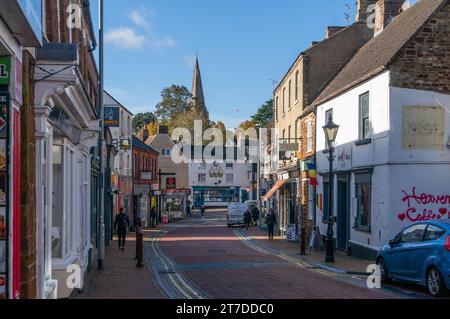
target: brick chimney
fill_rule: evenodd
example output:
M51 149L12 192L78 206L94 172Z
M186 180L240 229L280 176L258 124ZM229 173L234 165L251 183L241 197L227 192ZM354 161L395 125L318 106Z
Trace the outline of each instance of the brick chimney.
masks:
M161 126L160 124L159 129L159 134L169 134L169 130L167 126Z
M404 8L405 0L380 0L376 3L375 20L375 25L374 32L375 36L382 32L392 20L402 12Z
M366 23L368 18L373 12L373 10L371 10L370 6L374 6L377 2L377 0L357 0L357 5L356 22L362 22Z
M345 29L345 27L339 26L329 26L326 28L325 35L325 39L327 39L333 36L344 29Z

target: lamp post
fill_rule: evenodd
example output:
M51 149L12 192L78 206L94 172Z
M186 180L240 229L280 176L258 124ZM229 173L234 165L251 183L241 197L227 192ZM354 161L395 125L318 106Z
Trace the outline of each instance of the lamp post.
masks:
M328 214L328 226L326 244L326 263L332 263L335 261L334 256L334 224L335 220L333 212L333 197L334 183L333 172L334 150L334 144L339 130L339 126L333 122L332 114L330 114L327 125L323 127L325 134L329 150L329 179Z

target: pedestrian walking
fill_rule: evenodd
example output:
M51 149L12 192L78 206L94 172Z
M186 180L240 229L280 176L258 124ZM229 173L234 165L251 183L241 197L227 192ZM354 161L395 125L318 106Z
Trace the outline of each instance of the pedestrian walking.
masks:
M124 212L124 207L120 208L120 213L116 216L114 225L114 229L116 229L118 236L118 242L119 250L125 251L126 236L127 234L128 228L130 227L130 223L128 215Z
M250 228L252 220L252 215L250 211L250 207L249 210L248 208L244 214L244 221L246 229L247 231Z
M201 208L201 216L204 217L206 213L205 205L202 205Z
M188 217L192 217L191 204L191 203L189 200L187 203L187 213Z
M257 227L258 225L259 220L260 216L260 211L256 205L255 205L252 211L253 226Z
M265 222L268 227L268 232L269 240L273 240L274 236L274 228L277 223L276 215L274 214L274 210L271 208L265 219Z
M150 216L151 222L150 220L151 226L152 228L156 228L156 223L157 215L156 208L154 207L151 208Z

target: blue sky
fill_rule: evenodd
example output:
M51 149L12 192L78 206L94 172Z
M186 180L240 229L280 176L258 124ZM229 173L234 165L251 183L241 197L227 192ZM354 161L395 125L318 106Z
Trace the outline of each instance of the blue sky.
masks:
M105 0L105 30L106 34L105 61L105 88L134 113L152 111L160 99L160 93L163 88L172 84L179 84L191 88L194 56L198 50L207 106L214 121L222 120L230 128L249 118L261 104L272 97L273 85L271 79L280 80L301 51L309 46L312 41L323 39L326 25L346 25L345 12L349 13L353 22L356 9L354 0L212 0L137 0L129 1ZM96 1L92 1L93 10L96 17Z

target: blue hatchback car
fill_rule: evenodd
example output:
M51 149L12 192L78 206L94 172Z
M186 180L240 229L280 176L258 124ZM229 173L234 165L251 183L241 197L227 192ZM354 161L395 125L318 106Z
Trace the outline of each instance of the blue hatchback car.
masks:
M382 283L389 283L394 279L418 284L427 287L430 294L434 297L441 297L447 294L450 284L450 220L445 221L421 222L407 227L392 240L385 244L378 254L377 261L381 271Z

